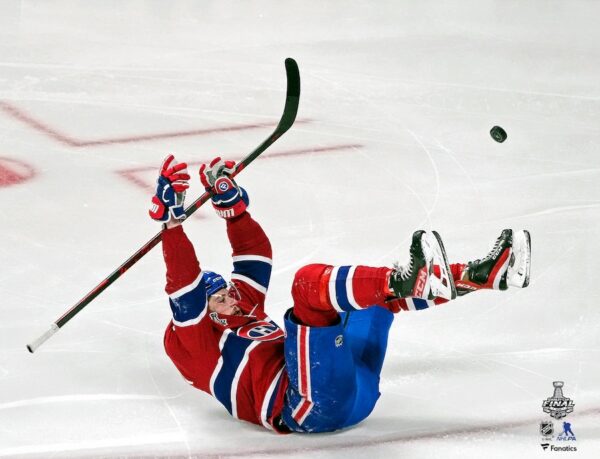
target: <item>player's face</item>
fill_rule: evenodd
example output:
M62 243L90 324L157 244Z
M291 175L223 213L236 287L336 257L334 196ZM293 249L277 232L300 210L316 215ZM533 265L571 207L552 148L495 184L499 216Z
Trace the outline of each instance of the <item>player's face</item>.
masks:
M224 288L209 297L208 304L209 311L225 315L244 315L238 305L239 300L237 292L233 291L233 288Z

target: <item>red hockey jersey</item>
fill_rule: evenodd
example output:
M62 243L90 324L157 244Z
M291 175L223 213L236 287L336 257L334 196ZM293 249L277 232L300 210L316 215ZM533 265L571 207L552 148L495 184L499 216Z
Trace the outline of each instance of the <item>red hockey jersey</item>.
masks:
M258 223L246 212L240 217L227 221L227 232L232 249L233 269L231 278L241 295L240 307L244 316L230 316L208 311L203 275L193 247L181 226L164 231L162 237L163 253L167 269L166 291L169 297L173 318L166 331L164 341L166 352L185 379L195 387L217 398L234 417L273 429L273 420L281 411L288 381L285 366L283 345L284 333L265 313L264 305L271 274L272 252L268 238Z

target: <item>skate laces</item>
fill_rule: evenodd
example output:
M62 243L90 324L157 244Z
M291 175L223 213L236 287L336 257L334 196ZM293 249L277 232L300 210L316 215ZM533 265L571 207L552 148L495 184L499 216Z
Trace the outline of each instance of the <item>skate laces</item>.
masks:
M413 269L414 259L413 255L411 253L410 259L407 265L400 265L398 261L393 263L393 268L396 274L396 278L399 274L401 280L406 280L410 278L412 274Z
M468 265L474 264L478 264L491 259L493 258L494 254L496 254L499 247L503 238L503 234L501 234L496 240L496 241L493 247L488 254L484 257L480 259L477 259L473 261L468 263Z

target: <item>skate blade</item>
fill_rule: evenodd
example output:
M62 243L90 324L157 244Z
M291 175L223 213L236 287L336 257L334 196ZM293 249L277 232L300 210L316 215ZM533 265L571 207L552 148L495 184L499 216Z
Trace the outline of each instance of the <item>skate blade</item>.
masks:
M531 239L529 231L525 230L521 230L513 233L513 238L512 251L507 272L507 284L514 287L523 288L528 287L530 279L531 257Z
M457 292L447 258L446 252L443 243L442 239L438 232L432 230L429 237L433 255L433 264L439 266L440 272L440 278L432 274L430 278L431 293L433 297L439 297L448 300L452 300L456 298Z

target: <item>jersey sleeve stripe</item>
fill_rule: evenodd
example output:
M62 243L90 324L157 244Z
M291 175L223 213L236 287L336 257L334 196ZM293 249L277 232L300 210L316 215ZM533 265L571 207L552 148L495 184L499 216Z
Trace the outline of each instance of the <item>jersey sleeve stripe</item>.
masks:
M174 317L172 321L174 325L178 326L179 327L186 327L195 325L199 323L203 318L206 312L206 308L204 308L198 316L198 317L184 321L180 321L178 320Z
M168 295L172 299L176 299L197 288L201 281L203 277L203 273L201 271L200 273L196 279L190 284Z
M223 356L222 351L226 340L227 340L228 336L232 331L226 328L219 341L219 352L220 356L216 366L211 376L209 384L210 391L212 395L216 398L215 391L215 387L214 389L216 379L223 365Z
M272 259L264 256L256 255L238 255L232 257L233 262L246 261L258 261L272 265Z
M262 261L252 260L242 260L240 261L234 261L233 266L233 273L245 276L251 279L265 288L268 288L271 275L272 268L271 264Z
M199 323L205 313L207 300L206 295L205 286L203 282L196 283L195 288L182 292L183 289L179 290L177 296L169 296L169 301L173 316L174 323L179 326L189 326Z
M237 380L234 388L234 380L238 369L244 360L247 350L255 341L247 340L236 337L233 333L229 333L222 350L222 360L227 363L222 365L213 385L214 395L223 405L229 413L233 415L233 405L232 394L237 393Z
M260 420L263 426L270 430L274 430L272 426L269 422L269 420L272 416L272 411L276 396L283 372L284 366L278 372L270 384L263 400L261 408Z
M248 362L250 355L251 351L261 342L257 341L253 341L246 349L242 359L235 373L231 386L231 391L230 398L232 406L232 410L231 413L233 417L238 418L237 409L237 391L240 378Z
M233 272L231 277L233 281L233 279L235 279L246 283L261 293L266 294L267 292L267 287L261 285L252 279L244 275L237 273Z

